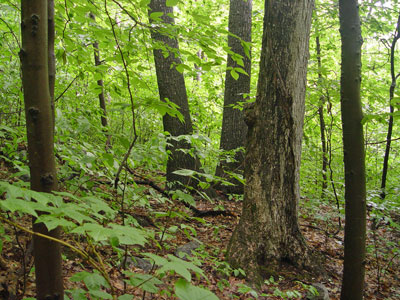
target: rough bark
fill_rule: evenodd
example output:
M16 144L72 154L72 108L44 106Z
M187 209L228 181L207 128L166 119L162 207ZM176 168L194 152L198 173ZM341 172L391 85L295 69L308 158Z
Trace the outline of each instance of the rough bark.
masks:
M325 134L325 128L326 130L324 115L325 96L321 93L319 106L318 111L320 126L320 137L321 141L322 159L322 191L321 195L323 199L326 193L327 185L327 171L328 161L327 144ZM320 40L318 35L316 38L316 47L318 67L318 83L321 84L322 82L322 74L321 69L322 65L321 60L321 53Z
M169 154L167 165L166 179L172 189L180 187L175 182L187 185L192 183L190 178L172 173L177 170L184 169L196 170L196 159L190 153L191 144L184 140L178 141L175 139L179 136L192 134L193 130L185 84L183 74L176 69L177 65L181 64L181 60L179 57L179 49L178 42L175 37L172 37L167 34L168 30L173 30L170 25L164 29L157 25L151 32L152 39L157 43L153 51L155 63L158 87L161 101L168 100L178 106L179 111L184 117L183 123L176 117L165 114L163 120L164 131L168 132L171 136L166 149ZM166 0L151 0L150 5L149 16L154 12L163 12L162 21L167 24L171 25L174 24L174 20L171 16L173 9L172 7L166 7ZM154 22L150 16L150 22Z
M48 10L47 1L39 0L22 0L21 5L21 20L22 46L20 53L22 71L28 144L28 152L30 172L31 190L43 192L50 192L57 189L57 181L54 155L53 118L49 86L48 31ZM37 299L63 299L63 281L61 273L61 250L59 244L34 236L34 248L36 283ZM33 224L33 231L59 238L60 234L59 229L53 230L49 232L44 224Z
M298 225L299 175L303 122L305 106L305 89L309 37L313 0L298 1L286 0L279 1L265 0L264 30L256 102L245 109L245 118L248 128L245 163L245 171L246 184L241 218L228 246L227 256L233 266L243 268L252 281L261 282L262 278L288 265L322 274L318 258L306 244Z
M105 132L107 140L106 141L106 149L110 148L111 137L108 131L107 111L104 93L104 84L102 79L100 79L96 81L101 91L98 95L99 100L99 104L102 114L100 118L102 127L103 127L103 131ZM94 58L95 66L100 66L101 64L99 46L97 41L96 40L93 44L94 52ZM90 16L93 21L95 21L95 15L91 13L90 12Z
M237 108L238 102L245 102L250 91L251 59L247 56L241 43L241 39L247 42L251 42L252 10L252 0L230 0L229 23L229 32L240 38L240 39L230 35L228 37L228 46L230 50L242 57L243 65L239 65L228 53L227 64L227 68L225 82L224 105L221 135L220 148L226 151L233 150L244 146L247 130L247 126L244 121L243 111ZM225 160L221 160L216 171L217 176L230 177L225 172L241 173L243 171L244 151L238 151L234 157L235 162L229 162ZM221 186L226 192L243 193L243 184L232 178L228 180L236 186ZM232 77L231 72L232 68L236 68L241 67L248 75L239 73L239 78L236 80Z
M365 160L361 102L360 95L361 73L361 52L362 40L357 0L339 0L340 31L342 43L341 86L341 102L343 137L345 180L345 211L346 221L345 226L344 267L341 296L341 300L349 299L356 300L363 298L365 267L366 210Z
M388 168L389 164L389 160L391 145L392 136L394 121L393 115L394 111L394 105L393 107L392 102L394 95L394 91L396 87L396 83L397 79L400 75L400 73L396 75L395 72L395 50L396 44L400 36L400 14L399 14L394 37L391 45L390 52L391 77L391 85L389 91L389 102L390 114L388 122L388 129L387 133L386 144L382 174L381 185L381 193L380 195L383 200L386 196L386 184Z

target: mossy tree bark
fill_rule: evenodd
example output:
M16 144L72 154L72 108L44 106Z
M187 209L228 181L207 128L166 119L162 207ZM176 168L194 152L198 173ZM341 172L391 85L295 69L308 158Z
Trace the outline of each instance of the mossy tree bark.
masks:
M252 10L252 0L230 0L229 23L229 32L237 36L228 35L228 46L234 54L228 54L225 82L224 104L220 146L222 150L228 151L244 147L247 130L247 126L244 121L243 112L237 106L247 100L250 89L251 61L249 56L250 52L249 48L244 48L241 41L251 42ZM230 177L225 172L241 173L243 171L244 157L244 150L236 152L234 157L235 161L231 162L222 159L216 170L216 176ZM243 193L243 184L233 178L228 180L236 186L232 186L218 187L228 192L239 193ZM232 69L240 67L249 75L237 73L239 77L236 79L232 77L231 73Z
M260 283L263 278L287 265L322 273L318 258L306 244L298 225L299 175L302 135L305 104L306 71L308 58L308 48L313 0L294 1L290 0L275 1L265 0L264 30L256 102L245 109L245 118L248 128L245 162L245 174L246 182L241 219L230 240L227 253L228 260L235 267L244 268L250 280Z
M39 0L21 0L21 20L22 48L20 52L22 71L28 144L28 150L31 184L31 190L43 192L50 192L57 189L57 181L54 154L54 143L53 118L49 85L48 34L48 10L47 1ZM61 273L61 252L60 245L45 239L34 236L34 248L36 283L37 299L63 299L63 281ZM60 238L60 230L56 229L49 232L43 223L33 225L34 231L57 238Z
M182 176L172 173L177 170L184 169L197 170L198 168L195 157L189 153L191 146L185 139L177 140L177 137L184 135L191 135L193 132L185 83L183 74L176 69L177 65L181 64L181 60L179 57L179 49L178 42L173 32L169 32L173 29L174 20L172 16L173 12L173 8L166 5L166 0L151 0L150 5L149 14L150 22L155 23L150 14L157 12L163 12L161 18L164 23L171 26L162 27L160 26L155 27L151 32L152 39L156 42L153 52L154 56L159 93L161 101L165 101L167 99L178 107L179 112L183 115L184 120L182 122L176 117L165 114L163 118L163 122L164 130L170 134L171 138L168 142L167 151L169 155L167 162L167 170L166 179L172 189L180 187L174 183L178 182L184 185L188 185L192 184L190 177Z
M364 143L362 119L362 111L360 94L361 76L361 51L362 41L360 21L357 0L339 0L340 33L342 42L341 87L341 102L343 137L345 180L345 213L346 219L345 228L344 267L341 296L341 300L358 300L363 299L365 268L366 215L366 188Z

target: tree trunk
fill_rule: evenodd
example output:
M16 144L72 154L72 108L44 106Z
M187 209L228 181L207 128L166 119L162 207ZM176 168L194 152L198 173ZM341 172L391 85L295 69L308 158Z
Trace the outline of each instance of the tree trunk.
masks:
M328 161L327 144L325 134L325 129L324 108L325 100L324 96L321 91L320 101L318 111L320 126L321 149L322 151L322 191L321 195L323 199L326 193L327 185L327 171ZM316 47L318 66L318 81L320 85L322 82L322 77L321 66L322 68L321 59L321 55L320 40L318 35L316 38Z
M105 132L107 140L106 141L106 150L110 148L111 137L109 133L108 134L108 129L107 112L105 99L104 94L104 88L103 79L98 79L97 83L100 89L100 93L98 95L99 101L99 105L102 113L101 118L101 124L103 128L103 132ZM99 48L99 46L97 41L96 40L93 44L94 52L94 58L95 66L100 66L101 64ZM95 22L95 15L91 13L90 14L91 19Z
M345 217L344 266L341 299L357 300L363 298L365 267L366 210L365 160L361 102L360 95L361 73L361 52L362 40L357 0L339 0L339 7L340 29L342 43L341 84L341 102L343 137L345 180Z
M51 99L49 87L48 58L48 10L47 1L39 0L22 0L21 5L21 18L22 48L19 52L22 68L25 108L28 143L28 150L31 184L31 190L43 192L50 192L57 189L57 181L54 154L54 143L53 118L51 106ZM63 299L63 281L61 273L61 252L60 245L45 239L34 236L34 248L36 283L37 299ZM48 231L44 224L33 224L33 230L57 238L61 237L59 229Z
M48 61L49 85L49 89L51 100L52 119L53 125L53 132L55 128L55 104L54 100L55 80L56 73L55 54L54 48L55 34L54 8L54 0L48 0Z
M162 27L156 27L151 32L152 39L157 43L153 51L155 63L158 87L161 101L168 100L177 106L184 119L183 123L176 117L165 114L163 117L163 122L164 130L170 134L170 138L166 149L169 154L167 162L167 172L166 176L167 182L172 189L179 188L178 182L184 185L188 185L192 183L190 177L182 176L172 173L177 170L184 169L196 170L196 159L190 153L191 144L184 140L177 141L176 137L183 135L191 135L193 131L188 102L185 83L183 75L175 67L181 63L179 56L179 49L178 42L175 37L171 37L167 35L166 30L162 31ZM163 22L170 25L174 24L174 20L171 16L174 8L166 6L166 0L151 0L149 9L150 22L155 23L150 14L157 12L164 12L162 17ZM171 31L171 26L166 27Z
M247 126L244 121L243 112L241 109L235 108L239 103L247 100L247 96L250 91L250 84L251 66L250 51L245 51L240 39L247 42L251 42L252 10L252 0L230 0L229 23L229 32L239 37L241 39L228 35L228 47L235 53L235 57L243 61L243 64L236 61L228 53L225 84L224 105L220 147L223 150L228 151L244 147L247 130ZM243 170L244 154L244 150L240 150L234 156L235 162L229 162L226 160L221 160L216 171L216 176L230 177L225 172L241 173ZM243 193L243 184L232 178L228 180L236 186L226 186L222 188L227 192ZM238 73L238 78L234 79L231 74L231 69L241 67L248 75Z
M396 87L396 82L399 75L395 75L395 52L396 44L400 36L400 14L399 14L396 28L395 32L397 33L393 39L390 50L391 80L391 85L389 91L389 102L390 114L388 123L388 127L385 152L383 167L382 171L381 188L381 193L380 195L383 200L386 196L386 190L385 192L386 184L389 158L390 152L392 135L394 120L393 116L394 110L394 106L393 108L392 102L394 95L394 91Z
M308 247L298 226L299 176L303 124L305 105L306 72L308 56L308 47L313 0L296 1L288 0L277 1L265 0L264 31L256 102L245 109L245 120L248 128L245 163L245 174L246 182L242 216L229 244L227 254L229 262L235 267L243 268L251 280L260 283L264 277L274 273L287 265L322 273L319 260Z

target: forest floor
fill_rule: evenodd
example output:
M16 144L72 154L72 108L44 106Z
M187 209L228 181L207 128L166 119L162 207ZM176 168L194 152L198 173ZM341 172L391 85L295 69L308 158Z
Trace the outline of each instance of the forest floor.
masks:
M307 286L302 284L322 283L328 289L330 299L339 299L343 264L343 223L338 233L333 236L338 227L338 221L332 205L321 204L318 208L313 209L306 205L302 206L299 220L302 231L309 245L325 257L325 266L328 276L324 279L311 279L300 272L284 270L264 285L258 291L272 296L255 296L244 279L227 272L224 262L224 253L232 232L239 220L241 212L241 202L222 198L215 203L202 200L197 200L197 208L201 210L212 210L218 205L231 212L227 217L223 215L204 217L205 222L200 218L173 218L161 217L154 219L147 209L137 208L127 209L124 213L149 221L146 225L152 230L165 233L162 251L153 243L146 246L141 252L151 252L161 256L174 253L177 247L187 244L193 237L202 244L193 257L202 262L201 267L209 281L202 278L193 279L196 285L203 285L213 292L221 299L307 299ZM399 258L391 251L399 240L400 232L392 230L381 220L376 229L371 231L372 221L368 216L368 231L365 294L365 299L400 299L400 267ZM24 232L5 224L4 242L0 257L0 299L19 299L34 296L34 277L30 236ZM171 296L166 295L143 294L142 290L124 286L121 260L111 248L96 249L107 264L107 271L118 293L122 294L125 288L125 292L134 295L134 299L176 299ZM64 265L65 289L71 289L84 286L68 279L78 271L93 270L76 255L64 249ZM0 180L15 181L11 170L0 160ZM162 204L155 199L149 201L153 211L162 212L171 211L171 205L167 203ZM131 260L126 262L125 268L133 272L145 273L142 269L134 265ZM24 217L16 219L24 227L30 228L30 218ZM192 237L183 230L177 230L173 234L166 232L164 228L173 228L180 229L185 227ZM166 285L172 286L176 277L163 280ZM190 215L191 211L177 203L176 207ZM72 238L66 235L62 238L68 242ZM106 191L110 189L108 185L100 185ZM297 296L289 291L299 291ZM149 186L145 192L149 193ZM301 202L308 202L306 198ZM25 261L25 271L23 266Z

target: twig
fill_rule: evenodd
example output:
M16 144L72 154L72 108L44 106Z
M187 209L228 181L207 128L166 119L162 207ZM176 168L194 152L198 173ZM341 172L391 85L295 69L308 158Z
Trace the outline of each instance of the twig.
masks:
M17 37L14 32L10 26L4 19L0 17L0 22L1 20L4 24L5 22L5 24L10 31L10 32L13 36L16 41L16 44L17 42L19 48L21 48L20 42L19 41Z
M77 79L79 75L77 75L69 84L64 90L54 101L55 102L57 102L66 92L71 86L76 79Z

